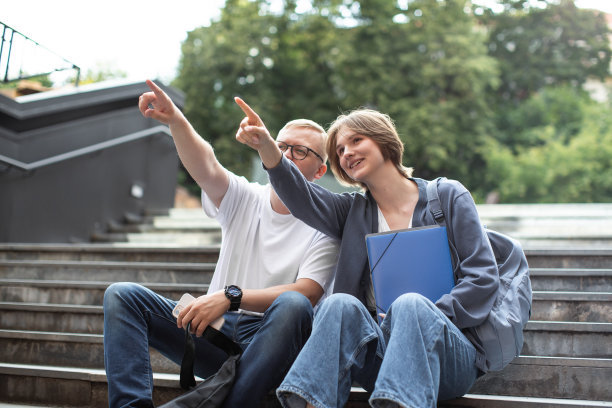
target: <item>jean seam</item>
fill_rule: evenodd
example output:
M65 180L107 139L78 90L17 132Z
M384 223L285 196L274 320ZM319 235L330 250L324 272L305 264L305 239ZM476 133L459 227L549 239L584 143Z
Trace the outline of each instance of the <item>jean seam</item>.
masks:
M350 369L356 360L356 357L361 351L365 345L377 337L376 333L366 337L359 343L350 357L347 362L346 366L342 368L342 372L341 370L340 375L342 378Z
M411 408L411 406L410 405L406 405L402 402L400 397L398 395L389 393L387 392L373 392L368 401L370 406L374 406L373 401L381 399L387 400L392 402L403 408Z
M152 400L152 388L153 384L151 382L152 373L151 372L150 351L145 353L146 357L143 362L143 366L144 378L146 378L146 385L149 395L150 399ZM147 349L149 349L149 341L151 326L150 324L152 312L148 308L144 308L142 312L143 318L145 319L147 328L147 336L146 340L147 344Z

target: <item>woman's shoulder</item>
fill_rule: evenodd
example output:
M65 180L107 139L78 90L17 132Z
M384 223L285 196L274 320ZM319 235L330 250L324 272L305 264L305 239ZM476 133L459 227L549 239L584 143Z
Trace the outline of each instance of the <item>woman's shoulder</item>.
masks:
M428 180L417 178L412 178L416 182L420 189L426 190L427 185L432 182L438 182L438 193L442 201L446 198L446 199L451 200L463 194L470 193L467 189L460 181L443 177L438 179Z
M450 195L460 195L468 192L467 188L459 181L454 179L442 178L438 185L439 190L444 193L445 192Z

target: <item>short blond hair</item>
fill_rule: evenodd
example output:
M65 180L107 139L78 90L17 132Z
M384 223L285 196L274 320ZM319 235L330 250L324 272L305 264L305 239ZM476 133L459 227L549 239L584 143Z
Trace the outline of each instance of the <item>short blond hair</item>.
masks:
M402 161L404 146L398 134L392 119L387 115L371 109L362 108L340 115L330 126L327 133L328 137L327 142L326 149L329 156L329 162L333 173L340 183L350 186L358 186L367 189L365 184L349 177L341 167L339 159L336 152L337 136L340 129L345 127L360 135L366 136L374 141L380 149L384 160L390 160L395 166L400 174L407 178L411 178L413 169L402 165Z
M321 155L325 162L327 159L326 145L328 136L323 127L317 123L311 120L307 119L295 119L287 122L279 132L278 135L279 136L285 131L291 128L306 128L311 129L315 131L321 136L321 140L320 151L316 152Z

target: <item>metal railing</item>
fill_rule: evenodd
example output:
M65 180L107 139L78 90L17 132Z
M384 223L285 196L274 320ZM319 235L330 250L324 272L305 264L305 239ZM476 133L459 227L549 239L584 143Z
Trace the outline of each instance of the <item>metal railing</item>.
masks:
M49 165L68 160L78 157L90 154L116 146L158 134L165 134L169 137L172 137L168 127L161 125L129 134L113 139L82 148L77 149L33 162L29 163L25 163L0 154L0 162L12 167L25 171L32 171Z
M4 68L4 73L2 81L4 83L41 76L48 75L57 72L74 69L76 71L75 86L79 86L80 74L80 67L69 61L43 46L34 40L19 32L0 21L0 29L2 29L2 35L0 47L0 69ZM69 65L55 68L48 70L43 70L43 72L26 72L21 65L18 70L18 75L14 78L9 78L11 63L11 59L14 48L17 44L17 37L27 44L31 44L58 58ZM7 48L5 54L5 47Z

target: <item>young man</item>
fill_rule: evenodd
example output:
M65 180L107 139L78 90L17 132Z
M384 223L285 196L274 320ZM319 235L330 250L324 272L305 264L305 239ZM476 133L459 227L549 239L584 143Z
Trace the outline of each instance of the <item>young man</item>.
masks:
M195 375L204 378L216 372L227 356L200 336L208 325L221 316L226 320L220 330L243 348L232 392L224 403L228 407L257 407L265 395L278 386L310 334L313 309L331 283L338 250L337 242L314 230L292 216L271 187L250 183L226 170L216 159L211 145L201 138L166 94L154 82L146 81L152 91L141 95L138 106L142 114L169 125L181 161L202 190L203 208L208 215L217 218L221 225L223 235L219 259L207 294L198 297L182 310L177 319L170 314L176 303L134 283L115 283L106 290L104 301L104 348L110 407L152 407L152 375L148 347L152 346L175 362L180 363L184 345L184 329L189 322L196 341ZM289 159L293 160L308 180L318 179L326 172L325 157L325 131L318 125L308 120L296 120L288 123L279 133L277 142Z

